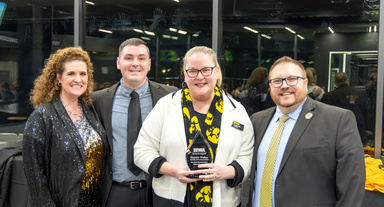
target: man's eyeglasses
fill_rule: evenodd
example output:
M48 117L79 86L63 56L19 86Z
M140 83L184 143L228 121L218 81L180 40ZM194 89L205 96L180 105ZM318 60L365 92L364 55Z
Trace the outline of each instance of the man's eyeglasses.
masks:
M307 79L299 76L288 76L290 77L282 78L276 78L269 80L270 83L272 87L276 88L280 88L283 84L284 79L285 80L287 85L290 86L294 86L298 84L298 82L299 78L304 79L302 80Z
M189 69L185 70L188 76L188 77L193 78L197 77L199 72L201 72L201 74L205 77L212 75L212 73L213 69L217 66L216 65L212 67L206 67L199 70L197 69Z

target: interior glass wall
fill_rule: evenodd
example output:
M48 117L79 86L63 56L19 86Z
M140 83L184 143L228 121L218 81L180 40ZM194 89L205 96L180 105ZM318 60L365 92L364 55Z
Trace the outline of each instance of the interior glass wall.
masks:
M40 71L46 58L54 51L59 48L73 45L73 1L54 1L42 0L31 3L30 1L0 1L0 82L1 86L0 107L0 126L1 132L22 132L23 126L18 124L23 123L29 115L33 109L29 103L29 93L33 85L33 81ZM12 128L15 124L18 128Z

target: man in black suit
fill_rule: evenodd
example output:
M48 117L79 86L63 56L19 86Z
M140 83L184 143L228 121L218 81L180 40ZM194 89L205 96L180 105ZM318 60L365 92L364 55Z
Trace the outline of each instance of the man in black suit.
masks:
M143 40L136 38L132 38L123 42L119 48L119 57L117 57L117 69L121 71L122 77L120 82L110 87L93 93L92 96L95 101L95 108L106 130L111 153L106 164L102 189L103 189L103 206L111 207L128 206L151 206L151 197L152 193L150 176L144 172L138 169L134 172L131 167L134 165L128 164L130 157L130 153L127 146L130 142L127 130L128 117L129 115L128 107L132 99L130 94L138 94L141 116L141 121L143 121L152 109L159 99L167 94L177 90L177 88L147 80L147 74L151 66L151 62L149 49ZM138 137L134 137L133 144Z
M357 207L361 206L364 198L365 170L363 147L358 132L356 121L351 111L332 106L313 100L307 96L307 80L305 70L301 63L288 57L282 57L273 64L270 70L269 78L272 99L276 103L275 107L254 114L250 117L254 127L255 137L254 156L251 170L251 184L248 202L248 207L290 207L330 206Z
M358 126L360 137L363 143L365 143L366 131L367 97L364 89L362 90L349 86L349 81L348 76L345 72L340 72L335 75L335 84L337 88L335 90L325 93L322 98L321 102L347 109L351 110L355 114Z

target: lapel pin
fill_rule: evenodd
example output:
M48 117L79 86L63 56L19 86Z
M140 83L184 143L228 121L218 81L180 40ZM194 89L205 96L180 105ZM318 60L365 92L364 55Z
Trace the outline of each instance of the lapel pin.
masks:
M308 112L305 116L305 119L311 119L313 115L310 111L309 114Z

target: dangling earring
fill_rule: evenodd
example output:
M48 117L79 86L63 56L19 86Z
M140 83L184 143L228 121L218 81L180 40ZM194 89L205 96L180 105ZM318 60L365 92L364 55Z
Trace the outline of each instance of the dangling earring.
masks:
M62 86L60 82L58 82L58 86L61 87Z

